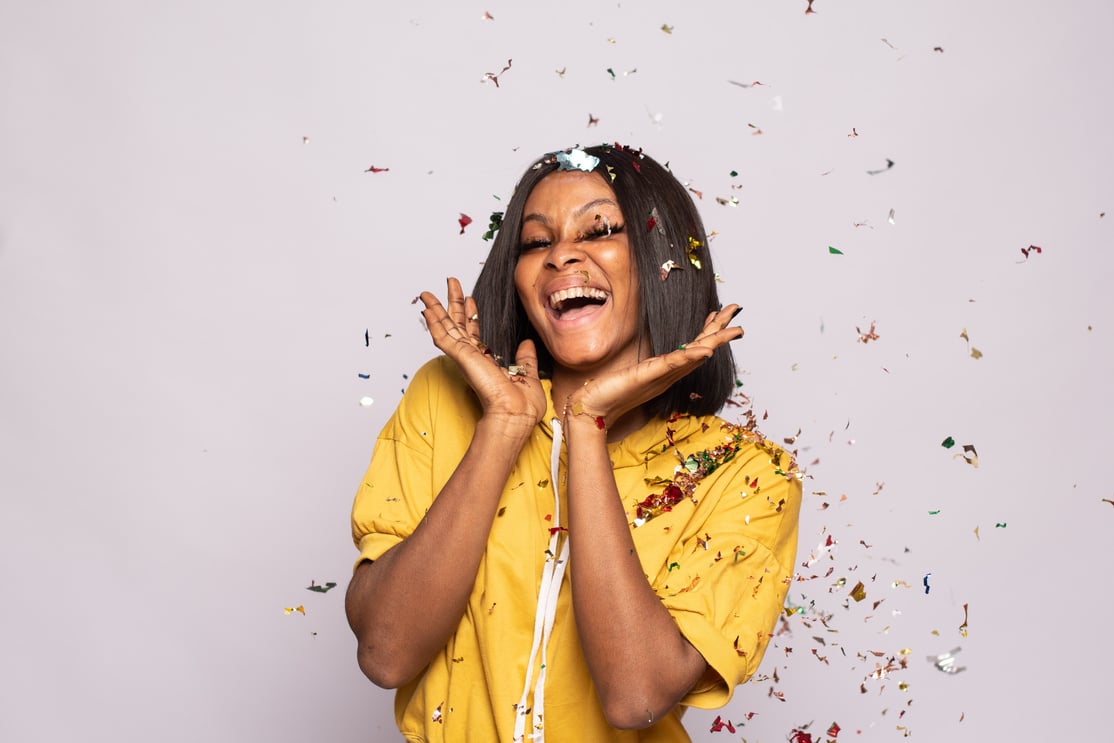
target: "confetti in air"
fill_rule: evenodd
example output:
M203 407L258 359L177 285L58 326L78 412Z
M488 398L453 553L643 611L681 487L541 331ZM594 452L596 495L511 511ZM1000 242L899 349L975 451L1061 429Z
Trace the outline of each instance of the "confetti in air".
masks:
M933 664L938 670L948 674L955 674L966 670L966 666L960 666L956 665L956 655L961 651L961 647L957 647L948 652L933 656L931 655L927 657L929 662Z
M886 172L894 167L895 163L892 159L886 158L886 167L878 169L866 171L868 175L877 175Z
M316 584L314 580L311 580L311 584L305 588L307 590L322 593L326 593L330 590L336 587L337 583L335 582L327 582L322 585Z
M376 174L377 173L387 172L391 169L388 167L379 167L372 165L363 172Z
M473 222L472 218L464 213L459 213L458 223L460 227L460 231L459 234L461 235L465 234L465 228Z
M513 59L508 59L506 65L501 69L499 73L495 73L489 72L485 73L483 78L481 78L481 84L490 81L494 83L496 88L499 88L499 78L507 71L511 68Z

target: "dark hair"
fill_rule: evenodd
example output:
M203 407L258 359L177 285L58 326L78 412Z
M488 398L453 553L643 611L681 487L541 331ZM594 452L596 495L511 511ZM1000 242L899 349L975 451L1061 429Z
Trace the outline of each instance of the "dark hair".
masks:
M606 178L614 192L623 215L637 273L642 327L649 333L653 355L661 355L693 340L703 328L707 314L720 308L705 230L691 197L670 171L640 151L616 144L583 148L585 152L600 159L593 171ZM517 184L473 292L479 314L483 342L505 363L512 363L519 342L530 337L537 344L539 371L543 376L552 372L552 358L529 322L515 288L514 274L520 247L523 208L532 190L543 178L559 168L555 152L533 163ZM701 415L717 413L734 390L735 368L730 349L721 345L709 360L643 407L649 415L666 418L675 413ZM662 265L671 260L678 266L662 279Z

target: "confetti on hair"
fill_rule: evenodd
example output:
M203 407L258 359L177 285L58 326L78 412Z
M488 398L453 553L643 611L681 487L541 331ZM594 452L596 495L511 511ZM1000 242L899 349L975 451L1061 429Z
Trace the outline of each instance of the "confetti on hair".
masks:
M867 342L878 340L879 336L876 332L876 322L872 321L869 328L866 332L862 331L857 325L856 330L859 334L858 342L866 344Z
M473 222L471 217L464 213L460 213L458 220L460 226L460 230L459 234L461 235L465 234L465 228Z
M661 265L661 280L664 282L672 270L682 270L680 266L671 259Z
M487 241L493 239L498 231L502 226L504 212L500 211L494 211L490 216L488 229L482 236L482 240Z
M895 163L892 159L886 158L886 167L878 169L866 171L868 175L877 175L886 172L894 167Z
M697 255L697 249L703 245L703 243L690 235L688 238L688 245L686 251L690 262L696 269L700 270L702 269L702 265L701 261Z
M1021 248L1020 250L1024 257L1023 262L1027 261L1029 258L1031 253L1042 254L1044 250L1040 247L1035 245L1031 245L1027 248Z
M284 608L284 615L290 615L296 612L301 614L304 616L306 613L304 605L299 605L296 607L288 607Z
M844 255L843 251L833 246L828 246L829 254L836 255Z
M574 148L567 151L559 152L555 155L559 170L563 171L580 170L584 172L592 172L598 165L600 161L598 157L591 155L580 149Z
M391 169L388 167L379 167L372 165L363 172L367 173L369 172L374 174L383 172L387 172Z
M485 83L489 80L493 82L498 89L499 87L499 77L511 68L513 59L508 59L506 65L497 73L487 72L481 80L481 83Z
M322 593L326 593L337 586L336 582L326 582L325 584L321 585L316 584L314 580L311 580L311 585L305 588L310 591Z

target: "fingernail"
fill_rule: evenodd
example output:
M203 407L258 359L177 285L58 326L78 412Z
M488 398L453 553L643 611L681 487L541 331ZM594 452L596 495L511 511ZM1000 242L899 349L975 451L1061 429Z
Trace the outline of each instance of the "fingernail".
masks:
M743 308L740 306L732 313L731 318L732 319L733 319L741 312Z

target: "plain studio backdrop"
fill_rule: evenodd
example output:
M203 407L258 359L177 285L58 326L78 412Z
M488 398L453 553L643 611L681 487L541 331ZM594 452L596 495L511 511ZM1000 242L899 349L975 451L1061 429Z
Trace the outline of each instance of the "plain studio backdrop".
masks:
M743 304L737 371L768 436L793 448L807 471L797 578L761 671L723 710L685 715L695 741L784 742L801 729L819 740L837 722L839 740L1081 740L1108 726L1114 490L1108 472L1114 355L1112 137L1114 5L1098 0L993 4L940 0L814 0L732 2L371 3L331 0L177 3L6 1L0 4L0 354L0 741L396 741L391 696L361 676L341 604L354 557L347 515L377 435L416 368L434 353L412 300L454 274L470 287L490 244L480 238L534 156L580 143L625 142L668 162L705 215L724 300Z

